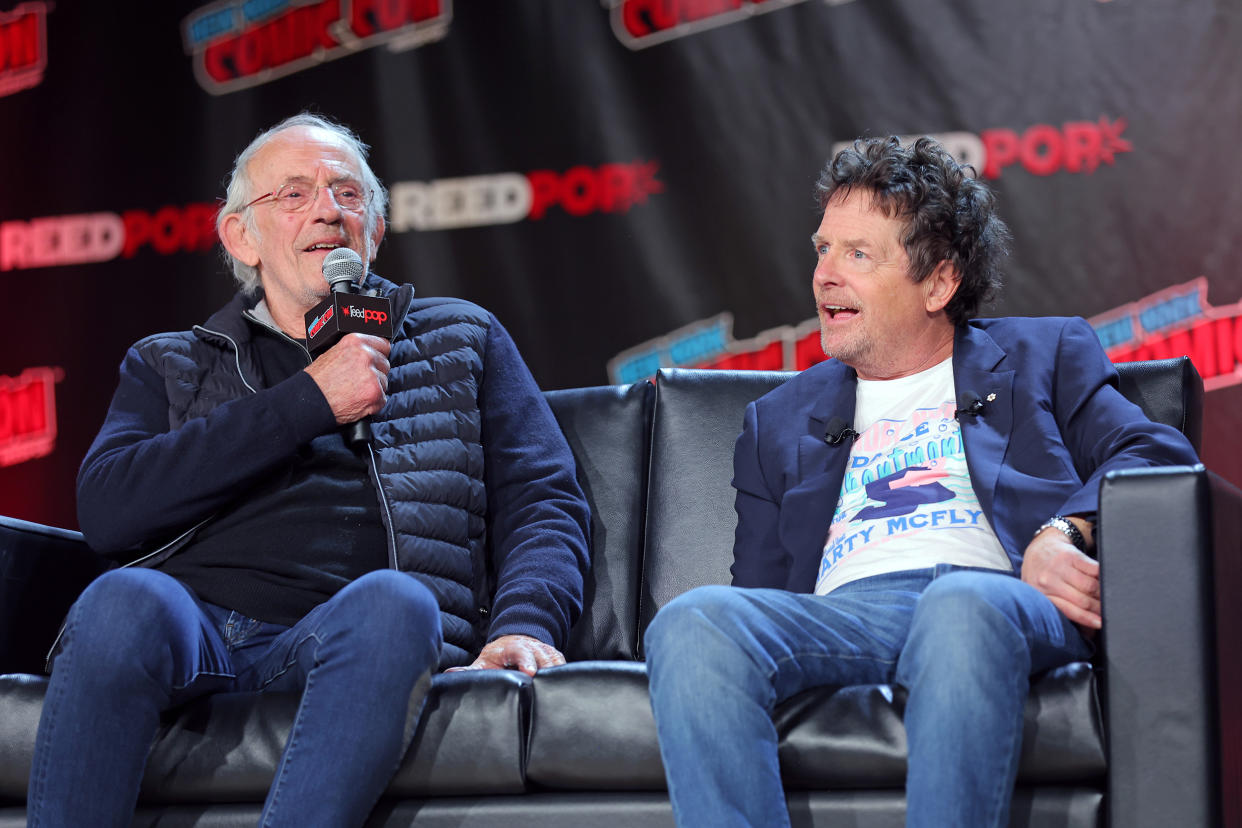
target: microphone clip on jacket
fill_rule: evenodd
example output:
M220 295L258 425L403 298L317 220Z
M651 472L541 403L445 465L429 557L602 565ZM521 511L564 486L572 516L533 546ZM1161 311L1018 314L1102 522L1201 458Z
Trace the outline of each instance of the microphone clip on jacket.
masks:
M954 418L961 421L963 415L974 418L984 413L985 404L978 394L972 391L964 391L959 394L957 403L958 407L954 412Z
M833 417L827 422L823 440L830 446L835 446L840 444L847 438L856 439L861 435L857 431L853 429L852 425L840 417Z

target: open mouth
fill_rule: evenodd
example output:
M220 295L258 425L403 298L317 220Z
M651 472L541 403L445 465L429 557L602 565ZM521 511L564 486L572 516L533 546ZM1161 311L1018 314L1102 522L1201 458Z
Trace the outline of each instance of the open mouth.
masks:
M821 308L832 320L851 318L859 314L857 309L845 306L832 304L822 304Z
M328 251L345 246L341 243L337 242L320 242L305 248L304 252L310 252L318 250L324 250Z

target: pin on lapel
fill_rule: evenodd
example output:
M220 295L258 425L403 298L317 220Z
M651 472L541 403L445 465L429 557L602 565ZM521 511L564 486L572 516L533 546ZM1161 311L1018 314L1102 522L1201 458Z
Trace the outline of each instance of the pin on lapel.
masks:
M989 403L995 401L997 395L994 393L989 393L986 399Z

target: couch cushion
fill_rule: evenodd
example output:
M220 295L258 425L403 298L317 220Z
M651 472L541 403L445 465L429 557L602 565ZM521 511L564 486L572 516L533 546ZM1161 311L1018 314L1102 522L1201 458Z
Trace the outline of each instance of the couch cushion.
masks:
M388 795L401 796L514 793L524 791L525 722L529 714L530 678L512 671L469 671L435 676L413 745L389 786ZM190 704L168 717L151 751L139 799L148 803L261 802L265 797L297 709L297 695L284 693L221 693ZM23 800L47 678L22 675L0 676L0 778L0 798Z
M906 697L904 689L887 686L865 685L840 688L815 688L799 694L776 708L774 718L781 736L780 756L784 781L789 789L821 789L825 787L884 787L904 784L907 743L902 719ZM1054 784L1102 781L1106 766L1100 717L1092 669L1088 664L1076 663L1044 674L1033 686L1024 711L1023 747L1018 778L1019 784Z
M654 723L648 703L645 665L585 661L539 672L534 678L528 776L530 783L550 788L580 790L659 790L665 787ZM886 686L857 686L844 688L825 687L808 690L777 707L774 716L780 738L781 773L788 789L901 787L904 783L906 743L902 719L905 691ZM1026 704L1023 750L1018 784L1098 783L1104 778L1105 761L1093 672L1087 664L1071 664L1039 678Z
M628 386L573 389L546 392L546 397L576 458L578 478L590 505L592 517L592 568L586 580L583 615L574 627L564 653L569 660L612 659L634 659L637 655L639 566L641 559L643 508L646 492L646 461L651 399L655 391L647 381Z
M643 663L601 662L576 662L539 671L532 680L533 694L527 770L529 783L555 789L657 791L666 788L648 695L646 667Z

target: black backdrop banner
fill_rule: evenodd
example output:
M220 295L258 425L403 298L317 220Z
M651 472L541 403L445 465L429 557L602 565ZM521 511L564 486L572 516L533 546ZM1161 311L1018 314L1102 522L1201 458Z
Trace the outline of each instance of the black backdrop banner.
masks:
M1042 3L942 0L221 0L139 4L0 0L0 269L5 307L0 354L0 513L73 528L75 471L106 410L125 349L142 335L199 324L233 292L214 237L213 218L232 159L260 129L301 110L317 111L351 125L373 146L372 165L392 191L391 223L374 268L424 295L459 295L492 309L509 328L543 388L637 381L670 364L797 369L820 359L811 292L812 182L833 150L861 135L935 135L993 186L1015 237L1005 290L986 313L1087 316L1115 360L1189 353L1208 382L1204 461L1242 483L1242 189L1233 182L1234 144L1242 129L1242 9L1227 0L1050 0Z

